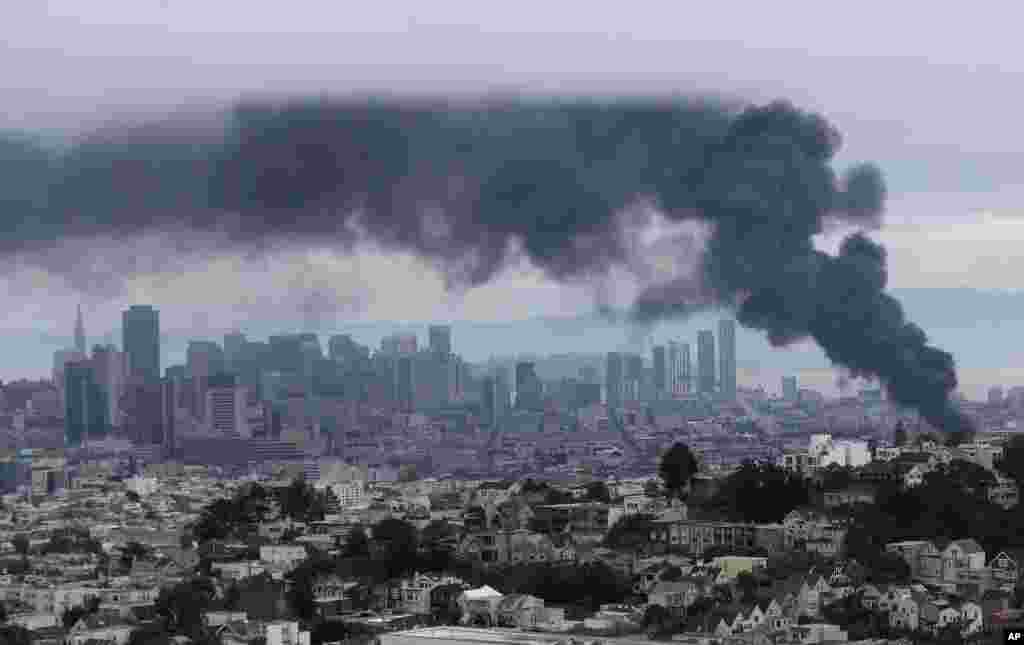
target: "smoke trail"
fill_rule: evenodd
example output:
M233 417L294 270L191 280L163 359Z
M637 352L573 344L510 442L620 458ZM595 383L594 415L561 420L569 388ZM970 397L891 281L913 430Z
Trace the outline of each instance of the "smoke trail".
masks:
M934 425L954 431L970 427L948 400L956 381L952 357L928 344L924 332L906 321L899 304L886 293L885 251L859 233L848 238L836 257L816 251L811 240L831 217L866 227L877 226L885 197L883 178L873 166L856 167L840 178L830 164L840 144L839 133L821 118L784 103L741 109L708 101L451 103L317 100L274 103L257 101L238 105L225 121L110 129L95 134L56 154L16 141L0 141L0 205L10 213L0 224L0 255L43 249L59 237L132 236L146 232L184 229L223 244L259 253L312 243L348 250L367 238L381 247L411 252L447 267L451 279L470 285L486 283L503 267L515 247L555 280L586 279L628 264L631 244L621 216L639 204L652 205L669 219L702 221L711 230L698 274L650 285L633 307L633 320L641 324L714 306L735 306L741 324L765 331L775 345L812 336L835 363L882 381L895 401L918 409Z

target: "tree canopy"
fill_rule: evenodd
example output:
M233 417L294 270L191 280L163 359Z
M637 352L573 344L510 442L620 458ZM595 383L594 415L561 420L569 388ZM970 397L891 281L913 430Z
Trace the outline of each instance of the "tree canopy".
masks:
M698 471L698 464L689 447L683 443L676 443L662 456L659 466L658 472L668 493L682 499L691 481Z
M738 470L727 477L709 503L711 509L733 520L760 523L780 522L791 511L809 503L808 487L801 478L775 465L747 461L742 464Z

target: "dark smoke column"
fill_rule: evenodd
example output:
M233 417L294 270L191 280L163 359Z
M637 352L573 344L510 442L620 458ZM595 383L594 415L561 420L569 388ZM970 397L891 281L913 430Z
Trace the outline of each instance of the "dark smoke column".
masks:
M885 250L860 232L845 238L836 257L815 250L812 239L828 216L841 217L853 223L878 221L885 194L880 174L870 166L854 169L840 185L829 164L840 144L840 135L819 117L802 113L784 103L745 110L733 123L723 140L709 150L698 190L698 210L714 229L704 257L704 283L696 292L690 284L664 285L643 294L633 311L641 321L687 312L712 304L734 304L740 324L766 332L773 345L783 345L809 336L815 340L833 363L849 368L855 375L879 378L895 403L917 409L930 424L960 439L972 431L971 423L949 400L957 382L952 355L930 345L924 332L906 319L901 304L886 292L887 272Z

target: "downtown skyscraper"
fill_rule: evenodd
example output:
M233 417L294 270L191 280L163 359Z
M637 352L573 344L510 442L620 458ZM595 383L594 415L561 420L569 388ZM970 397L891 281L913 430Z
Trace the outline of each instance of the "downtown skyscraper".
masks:
M122 345L126 358L129 378L141 378L148 381L157 381L161 378L159 312L151 306L133 305L122 314Z
M612 409L621 407L623 401L624 377L624 362L622 354L615 352L608 352L606 360L606 368L605 372L606 390L605 398L607 407Z
M697 349L698 369L697 380L698 392L703 395L713 395L716 388L716 367L715 338L712 330L701 330L698 334L698 345Z
M736 341L736 322L731 319L722 319L719 324L719 371L720 393L726 400L735 400L737 388Z

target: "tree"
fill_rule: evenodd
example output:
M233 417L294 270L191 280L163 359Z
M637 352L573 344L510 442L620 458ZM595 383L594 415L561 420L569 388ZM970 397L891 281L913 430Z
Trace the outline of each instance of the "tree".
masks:
M16 552L26 558L30 548L30 542L28 537L23 534L17 534L12 540L12 544Z
M686 444L676 443L662 456L658 471L668 494L683 499L687 488L698 471L698 465L696 459Z
M742 571L736 576L735 583L741 602L749 602L753 600L758 587L758 581L752 573L746 571Z
M906 429L902 420L897 422L897 423L893 431L893 442L896 447L902 447L906 445L908 440L908 434Z
M611 497L610 492L605 482L598 480L589 483L586 487L586 498L590 501L606 503L611 503Z
M349 557L364 557L369 555L369 540L363 525L356 525L351 530L347 538L345 545L345 554Z
M732 519L756 523L767 523L780 522L791 510L809 504L808 488L802 479L775 465L745 461L737 471L727 477L710 502L710 508Z
M5 624L0 627L0 642L4 645L31 645L33 641L32 633L27 629L19 625L9 624Z
M1024 494L1024 435L1015 435L1008 440L1004 447L1002 456L995 465L998 470L1015 481L1019 490Z
M604 539L604 546L614 549L622 549L635 550L647 547L650 543L650 533L654 526L653 521L655 516L646 514L637 514L622 516L607 532Z
M382 521L375 525L372 530L372 538L373 548L370 553L377 559L386 562L391 577L396 577L413 569L417 562L418 535L414 526L402 520L390 518Z
M121 560L122 566L130 569L136 560L140 560L149 557L150 553L150 549L144 545L136 541L128 541L122 549Z
M209 578L194 578L188 581L162 589L155 602L156 613L164 619L167 629L172 633L197 638L203 634L204 612L208 610L217 590Z
M400 482L412 482L418 480L417 472L417 468L415 464L404 464L399 467L398 480Z
M650 479L645 482L643 487L644 495L651 497L656 497L659 495L660 491L659 485L656 479Z

